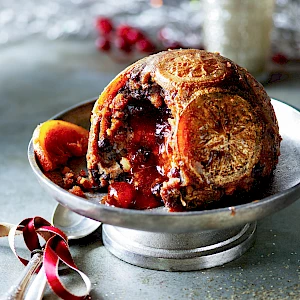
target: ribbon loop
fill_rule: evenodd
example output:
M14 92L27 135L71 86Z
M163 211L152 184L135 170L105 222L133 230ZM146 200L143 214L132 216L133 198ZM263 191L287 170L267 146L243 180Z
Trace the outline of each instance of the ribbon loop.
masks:
M60 229L53 226L47 221L39 216L38 217L25 219L16 226L12 228L9 233L9 245L15 255L24 265L28 265L28 260L18 255L15 246L15 236L17 231L22 231L24 241L28 249L32 252L36 250L44 250L43 263L48 283L54 293L63 299L78 300L88 299L87 298L91 289L91 283L88 277L78 269L73 259L69 249L68 240L67 236ZM86 287L86 292L84 295L80 296L75 295L68 290L63 284L60 279L58 271L60 261L80 275L84 282ZM45 240L45 245L40 245L38 234Z

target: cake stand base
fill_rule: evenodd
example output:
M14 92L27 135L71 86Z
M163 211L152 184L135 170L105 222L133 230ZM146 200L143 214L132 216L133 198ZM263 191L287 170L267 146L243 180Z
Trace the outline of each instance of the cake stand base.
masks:
M106 248L114 255L120 259L131 264L142 267L151 269L169 271L186 271L199 270L219 266L231 261L239 257L244 253L253 245L255 239L256 225L256 221L242 226L215 230L183 233L162 233L142 231L123 228L110 225L103 225L103 242Z

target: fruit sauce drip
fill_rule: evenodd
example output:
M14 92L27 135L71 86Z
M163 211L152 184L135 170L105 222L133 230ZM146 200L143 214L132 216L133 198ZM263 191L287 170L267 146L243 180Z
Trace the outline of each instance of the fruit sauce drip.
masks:
M128 115L127 120L131 138L127 142L126 149L127 153L122 159L126 161L128 170L121 175L118 180L110 184L106 201L107 204L125 208L140 209L148 209L157 207L163 205L160 195L160 188L163 182L168 179L166 176L168 170L165 169L163 156L166 150L165 140L170 133L170 125L167 119L171 117L171 112L164 106L156 108L152 105L150 101L138 101L131 103L127 106L127 111Z

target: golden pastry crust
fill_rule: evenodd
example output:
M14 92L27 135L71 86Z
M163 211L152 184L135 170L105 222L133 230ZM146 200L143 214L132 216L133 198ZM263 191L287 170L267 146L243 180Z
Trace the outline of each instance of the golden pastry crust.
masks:
M162 199L169 208L181 206L188 208L203 207L206 203L219 200L223 195L231 195L237 190L249 190L257 180L270 175L277 164L280 151L280 137L276 117L269 98L264 89L248 72L231 61L216 53L211 53L201 50L190 49L166 51L145 58L130 66L117 76L105 89L95 104L92 114L87 160L90 176L96 186L106 186L113 182L126 180L139 189L140 178L133 171L137 164L134 151L146 148L159 175L149 186L152 192ZM155 139L149 139L149 132L154 129ZM141 131L147 141L137 138ZM150 126L152 115L156 123ZM141 116L135 107L139 107L139 111L144 111ZM134 118L141 124L136 126ZM158 182L160 188L153 188ZM143 167L148 164L139 162ZM149 180L153 181L154 175Z

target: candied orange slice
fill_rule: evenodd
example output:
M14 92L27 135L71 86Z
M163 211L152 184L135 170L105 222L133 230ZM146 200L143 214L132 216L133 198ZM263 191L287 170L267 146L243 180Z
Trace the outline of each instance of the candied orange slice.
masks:
M35 153L41 166L44 171L51 171L62 165L65 165L70 157L78 157L83 156L87 153L88 138L89 132L84 128L69 122L58 120L49 120L37 126L33 134L33 145Z
M251 174L259 154L260 145L258 144L261 130L261 126L248 102L239 96L235 95L218 94L206 95L198 98L187 106L179 121L177 138L179 151L190 167L198 177L204 176L208 182L221 186L233 182L237 182L247 174Z

